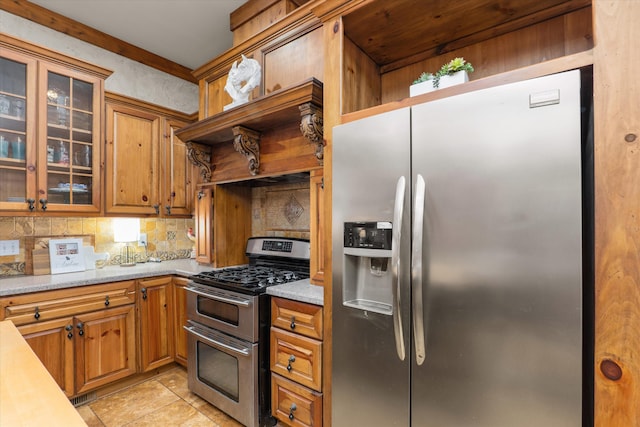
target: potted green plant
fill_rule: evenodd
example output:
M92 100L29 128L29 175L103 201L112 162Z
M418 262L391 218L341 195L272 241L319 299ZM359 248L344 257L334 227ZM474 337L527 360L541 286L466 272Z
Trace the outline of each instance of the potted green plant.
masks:
M414 96L432 91L436 89L451 86L469 81L468 73L475 71L472 64L468 62L462 57L458 57L445 64L434 74L428 72L424 72L414 81L410 87L410 95Z
M433 86L437 88L441 87L441 83L443 79L448 80L445 87L451 86L457 84L463 83L468 81L468 73L473 72L474 70L473 65L461 57L457 57L442 66L435 75L433 81Z

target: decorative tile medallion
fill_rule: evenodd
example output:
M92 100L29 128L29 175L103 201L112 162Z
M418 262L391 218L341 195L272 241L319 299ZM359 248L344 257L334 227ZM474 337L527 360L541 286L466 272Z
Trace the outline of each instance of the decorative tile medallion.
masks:
M287 202L284 206L284 213L285 217L290 224L294 225L298 219L302 214L304 212L304 208L302 206L298 201L293 194L289 198Z

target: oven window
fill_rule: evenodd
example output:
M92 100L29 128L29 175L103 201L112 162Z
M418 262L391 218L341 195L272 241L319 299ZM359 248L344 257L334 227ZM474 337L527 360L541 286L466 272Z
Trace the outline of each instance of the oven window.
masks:
M226 303L200 296L197 296L197 311L201 314L210 318L216 319L231 325L238 326L238 306L232 304Z
M218 350L200 341L197 341L197 374L200 381L217 390L237 402L239 401L239 393L238 360L234 357Z

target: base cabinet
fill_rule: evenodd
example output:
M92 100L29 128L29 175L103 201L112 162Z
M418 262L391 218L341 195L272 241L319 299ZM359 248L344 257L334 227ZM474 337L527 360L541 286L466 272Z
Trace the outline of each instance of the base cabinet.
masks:
M174 360L173 309L173 292L171 275L150 279L138 280L137 291L139 312L140 350L140 367L142 373L170 363Z
M76 389L76 394L82 393L136 373L135 334L135 304L79 315L74 318L75 329Z
M136 348L134 280L114 283L7 297L0 298L0 320L12 320L20 332L66 395L71 397L134 374L136 370Z
M175 361L185 367L187 366L188 346L187 333L184 327L187 321L187 294L186 287L189 282L189 280L183 277L173 277L174 313L174 331L175 353Z
M34 352L62 390L69 397L75 395L74 378L74 335L73 326L74 324L72 316L40 323L31 324L18 327L19 331Z
M281 298L271 297L271 331L270 348L271 386L271 403L273 416L277 418L280 424L291 426L322 426L322 408L323 404L322 385L322 360L323 334L322 307Z

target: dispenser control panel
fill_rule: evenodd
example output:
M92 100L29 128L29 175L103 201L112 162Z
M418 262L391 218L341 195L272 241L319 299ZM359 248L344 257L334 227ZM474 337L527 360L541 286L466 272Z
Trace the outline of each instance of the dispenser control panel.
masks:
M392 240L392 222L377 221L379 222L344 222L344 248L359 248L374 249L391 250Z

